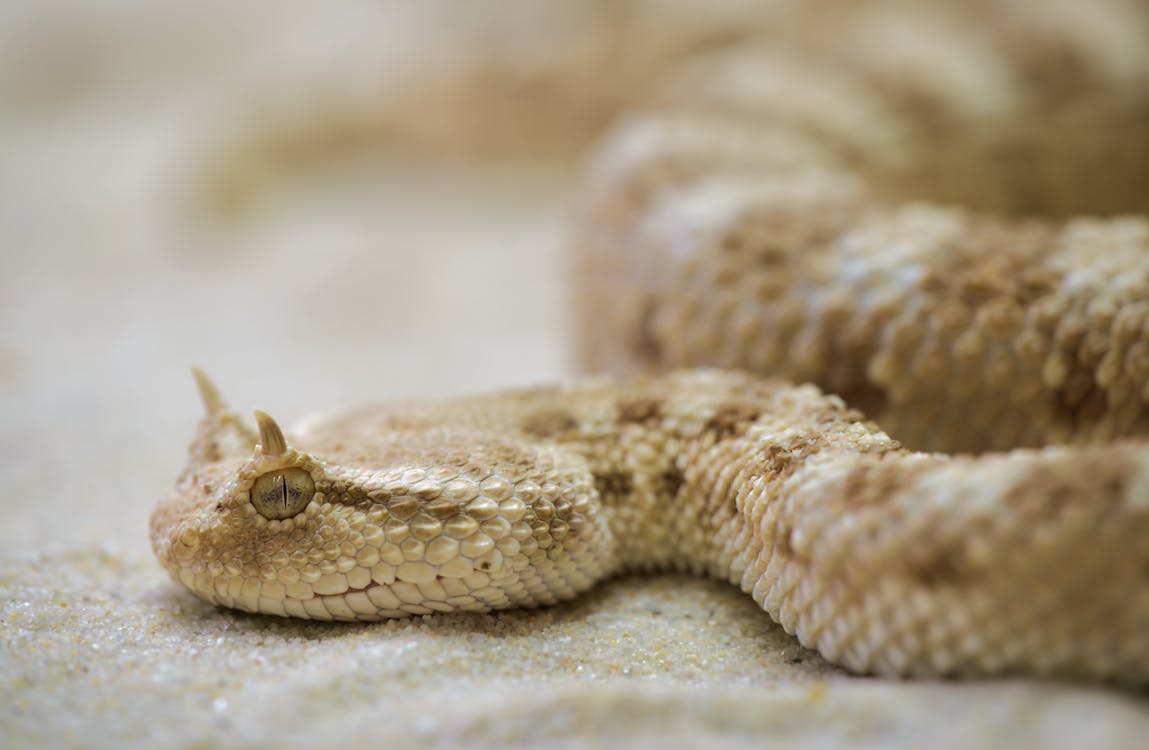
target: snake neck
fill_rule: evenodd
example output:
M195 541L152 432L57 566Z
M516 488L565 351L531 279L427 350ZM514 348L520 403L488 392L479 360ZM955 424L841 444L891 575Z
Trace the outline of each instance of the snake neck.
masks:
M791 391L796 403L782 403L771 394L722 394L691 413L675 409L672 399L625 404L619 411L626 417L606 438L585 434L568 444L586 460L611 536L616 573L666 571L701 574L725 580L751 591L780 540L776 526L761 522L785 502L796 475L817 471L813 466L854 459L860 454L879 456L900 450L898 443L868 424L856 421L857 415L811 389Z

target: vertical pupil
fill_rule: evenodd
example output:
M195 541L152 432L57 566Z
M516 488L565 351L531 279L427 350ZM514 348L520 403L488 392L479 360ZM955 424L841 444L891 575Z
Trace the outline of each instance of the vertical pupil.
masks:
M304 471L294 468L290 468L264 474L258 478L252 489L252 503L261 514L270 519L285 519L297 514L307 506L315 492L314 480Z

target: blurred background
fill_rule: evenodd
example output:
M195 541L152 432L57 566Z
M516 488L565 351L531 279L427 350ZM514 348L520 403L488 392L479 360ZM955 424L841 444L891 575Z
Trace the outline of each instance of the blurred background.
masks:
M146 514L177 473L200 408L187 370L194 363L210 373L236 408L266 408L285 423L314 410L396 398L466 392L554 378L568 371L562 245L577 156L622 103L676 57L740 35L750 3L738 0L425 2L200 4L186 0L24 1L0 5L0 509L0 553L102 543L144 547Z
M1106 204L1126 185L1126 211L1139 209L1149 143L1135 135L1145 109L1140 31L1124 28L1124 16L1066 0L1043 2L1040 15L1024 0L869 0L493 0L308 4L252 0L236 7L179 0L16 0L0 4L0 511L0 552L110 541L144 549L146 514L178 471L199 410L188 369L204 367L238 409L264 408L286 424L307 413L373 401L463 393L549 380L571 372L568 235L583 154L616 116L636 102L658 107L657 82L679 59L760 36L849 69L853 53L873 54L875 75L903 93L906 107L931 107L915 86L970 105L942 136L933 117L891 151L922 172L886 170L891 193L1007 210L1042 173L1073 202ZM1061 59L1041 45L1043 27L1081 30L1081 48L1112 51L1133 103L1093 120L1077 117L1094 92L1089 77L1028 75L1041 107L1030 109L1011 87L981 91L1000 59L950 65L948 77L920 73L924 62L949 59L936 43L956 40L955 17L967 28L1000 28L1026 71L1024 50ZM836 27L861 29L853 44ZM882 168L868 176L881 188Z
M434 723L446 725L444 746L509 746L533 733L599 732L605 741L674 747L751 747L770 735L789 744L974 747L952 725L996 738L1053 737L1074 748L1147 736L1142 702L1073 686L970 682L938 685L853 679L800 647L733 586L676 577L614 583L572 606L471 618L412 619L374 628L335 627L216 611L169 583L148 549L147 518L177 476L201 409L188 368L203 367L238 410L265 409L287 426L308 413L374 401L456 394L555 379L571 372L567 242L583 153L614 116L680 58L760 33L818 35L825 29L806 15L877 6L880 0L374 0L358 3L200 3L193 0L4 0L0 5L0 707L0 743L7 747L83 746L298 747L328 744L432 747ZM1064 19L1088 4L1040 0L1041 12ZM960 7L978 15L1015 0L968 0ZM954 8L950 0L888 0L893 5Z

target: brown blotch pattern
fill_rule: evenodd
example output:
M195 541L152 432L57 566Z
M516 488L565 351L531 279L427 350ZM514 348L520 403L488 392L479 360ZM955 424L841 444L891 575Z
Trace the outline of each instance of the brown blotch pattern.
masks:
M1100 451L1083 456L1075 465L1063 464L1056 466L1041 465L1033 467L1029 475L1002 493L1002 505L1028 517L1041 518L1058 518L1079 503L1083 497L1091 497L1095 508L1104 510L1106 515L1117 515L1123 512L1129 480L1138 470L1122 455L1106 455Z
M686 481L683 472L676 467L673 466L659 475L658 480L659 491L661 496L671 498L676 497L681 490Z
M940 546L923 559L907 561L907 569L910 576L917 582L928 589L967 585L977 580L978 576L977 572L969 568L960 549L952 546Z
M747 426L757 420L761 413L759 409L747 404L726 404L719 407L711 418L705 423L704 431L713 434L716 442L720 442L743 434Z
M579 422L570 414L561 410L543 410L528 415L524 420L521 428L524 433L540 438L551 438L574 430Z
M776 482L787 477L794 472L809 455L808 452L789 449L776 445L769 445L761 454L754 468L756 475L769 477Z
M634 481L632 476L623 472L612 472L594 475L594 485L600 496L604 499L627 496L633 491Z
M802 559L793 547L791 541L791 534L792 530L789 526L779 525L775 531L775 536L774 553L785 560L790 560L801 561Z
M918 466L901 462L887 464L881 462L879 458L861 463L850 471L846 477L839 495L848 507L880 506L890 501L916 481L918 477L936 468L936 464L929 462L921 462Z
M961 304L972 310L991 302L1011 304L1024 308L1043 298L1056 293L1060 283L1060 274L1044 265L1050 247L1055 245L1056 238L1049 228L1036 223L987 221L979 221L971 224L957 241L936 256L921 282L923 290L942 301ZM1002 246L1010 246L1011 253L999 252Z
M618 402L618 422L625 423L652 425L658 422L662 416L662 403L659 399L651 398L636 398Z

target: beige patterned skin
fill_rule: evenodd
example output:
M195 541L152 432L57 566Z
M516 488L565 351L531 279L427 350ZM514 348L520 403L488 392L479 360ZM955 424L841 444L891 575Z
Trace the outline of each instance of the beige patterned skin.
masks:
M261 440L214 396L191 449L189 467L151 518L151 540L156 554L174 578L208 601L249 611L316 619L369 620L453 611L478 611L549 604L572 597L605 577L633 571L676 570L717 577L740 586L803 644L851 670L890 675L925 675L1022 673L1142 682L1149 680L1149 452L1137 445L1092 449L1052 449L971 460L908 452L833 395L735 372L699 369L621 382L603 379L433 404L372 408L315 420L283 439L273 421L261 415ZM301 468L315 484L304 508L288 519L268 520L253 505L253 482L287 468Z
M775 525L769 564L747 563L742 583L777 620L830 659L859 670L898 674L1026 672L1111 677L1144 684L1147 592L1145 560L1148 444L1119 441L1149 434L1149 11L1142 3L1114 0L1098 3L1047 2L1038 19L1017 2L909 6L898 2L854 3L813 38L765 48L752 45L698 58L603 140L586 174L576 238L579 352L584 369L630 372L704 365L751 370L837 393L909 448L964 453L1014 450L974 459L905 454L806 462L776 502L796 514L797 525ZM797 528L810 553L779 562ZM1068 651L1103 641L1109 645L1078 661ZM777 565L790 584L755 577ZM1094 447L1015 450L1070 442ZM1113 583L1105 604L1091 598Z
M1020 2L910 4L893 1L849 4L818 29L818 37L771 45L746 45L700 57L675 74L604 139L587 170L575 238L578 348L584 370L626 372L701 366L739 368L820 386L858 408L911 449L974 452L1063 443L1099 443L1149 432L1149 5L1115 0L1088 4L1057 0L1041 5L1040 19Z
M1149 434L1149 219L1149 14L1140 0L1048 0L1037 15L1011 0L912 4L876 1L838 5L817 33L700 57L675 75L605 139L587 172L577 227L579 351L586 370L665 371L438 403L367 409L314 421L286 435L264 414L253 431L199 378L208 410L176 488L151 516L151 545L173 577L209 602L275 615L351 620L542 605L570 598L606 577L631 571L684 570L733 582L805 645L852 671L890 675L1039 675L1149 684L1149 445L1122 439ZM959 458L908 451L919 450L1008 453ZM815 386L760 379L745 369Z

